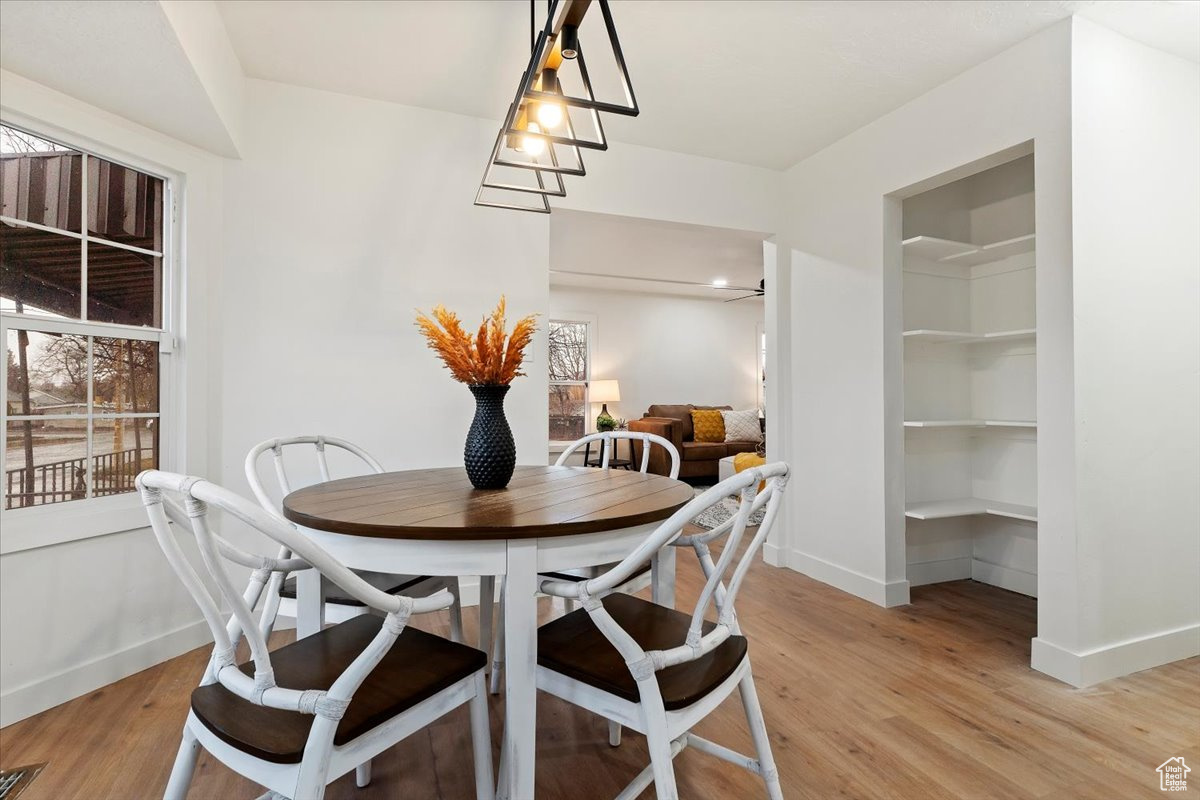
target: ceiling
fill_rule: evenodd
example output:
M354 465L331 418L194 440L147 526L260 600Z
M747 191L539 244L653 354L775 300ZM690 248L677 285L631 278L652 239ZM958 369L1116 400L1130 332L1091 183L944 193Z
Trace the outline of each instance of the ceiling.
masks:
M88 102L120 116L221 155L237 157L236 145L162 7L158 3L86 2L59 0L3 0L0 4L0 67Z
M606 130L611 139L777 169L785 168L1061 18L1077 12L1132 38L1200 62L1200 0L959 0L955 3L926 0L611 0L642 114L636 119L605 115ZM227 0L219 3L93 2L86 0L3 0L0 4L0 66L211 152L236 158L241 69L247 76L497 120L504 115L527 57L529 6L522 0ZM600 15L592 12L585 23L583 42L591 61L601 54Z
M642 113L637 119L605 117L606 130L616 140L781 170L1054 22L1081 10L1113 28L1132 22L1135 35L1200 60L1200 38L1189 25L1200 4L1165 0L1093 3L1074 0L856 1L776 2L772 0L612 0L613 13ZM451 2L362 2L354 0L227 0L218 6L245 73L254 77L492 119L503 117L529 54L529 5L521 0L455 0ZM589 53L599 52L602 44L582 36Z
M552 285L697 296L717 300L743 296L748 292L713 290L712 280L725 279L731 287L757 287L763 276L763 244L766 234L744 231L561 209L556 209L550 220L550 260Z

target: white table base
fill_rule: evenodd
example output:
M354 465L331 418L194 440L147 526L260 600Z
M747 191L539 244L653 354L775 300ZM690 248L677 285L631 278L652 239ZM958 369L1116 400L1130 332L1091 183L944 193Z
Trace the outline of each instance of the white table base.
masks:
M507 766L496 794L503 800L534 800L536 724L537 573L601 565L620 561L642 543L657 524L606 532L534 539L454 541L370 538L303 529L305 533L344 564L355 569L402 574L507 576L504 601L506 717L502 756ZM297 575L297 638L313 634L323 626L323 608L320 576L310 569ZM654 602L673 608L675 600L675 549L667 546L652 562L652 587ZM488 652L491 625L480 622L480 649Z

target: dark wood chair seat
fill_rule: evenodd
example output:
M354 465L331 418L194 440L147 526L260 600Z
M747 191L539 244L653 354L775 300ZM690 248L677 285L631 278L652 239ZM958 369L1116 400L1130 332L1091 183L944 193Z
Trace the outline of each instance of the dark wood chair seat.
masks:
M387 594L402 594L406 590L428 579L427 576L408 577L373 573L356 572L359 576ZM334 584L329 583L326 589L325 602L334 604L355 607L365 607L364 603L350 596ZM293 575L282 583L280 594L282 598L296 599L297 578Z
M345 744L484 667L488 657L480 651L407 626L390 650L361 685L338 726L333 744ZM251 755L276 763L299 763L314 717L294 712L258 706L235 695L219 683L198 687L192 694L191 708L203 724L223 741ZM271 652L271 660L278 686L297 689L327 689L379 632L384 619L366 614L337 625ZM248 675L254 674L252 661L238 667Z
M538 633L538 665L632 702L640 702L636 684L623 658L592 621L585 610L580 609L540 627ZM741 636L731 636L710 653L694 661L664 669L657 676L666 710L678 710L697 702L731 675L747 654L747 640ZM616 593L602 599L604 607L619 625L646 651L671 648L684 643L690 622L689 615L628 595ZM714 623L705 623L705 633L713 628Z

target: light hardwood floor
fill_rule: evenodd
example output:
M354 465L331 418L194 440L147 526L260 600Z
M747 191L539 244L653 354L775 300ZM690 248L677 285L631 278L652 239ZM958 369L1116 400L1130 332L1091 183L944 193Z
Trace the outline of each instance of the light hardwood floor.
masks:
M1036 633L1034 600L969 581L914 589L911 606L886 611L800 575L758 563L738 605L787 798L1094 798L1106 800L1160 796L1155 768L1169 757L1182 756L1194 767L1192 793L1200 792L1200 659L1192 659L1078 691L1028 669L1030 640ZM160 797L175 753L190 694L209 654L204 647L0 731L0 761L5 767L46 761L50 764L21 800L124 800ZM539 701L537 790L539 798L611 798L648 762L643 738L628 732L620 748L608 747L604 722L543 695ZM330 787L327 798L465 799L473 796L466 710L459 710L375 760L373 785L359 791L349 774ZM675 760L682 798L751 798L765 796L755 776L690 749ZM202 754L190 798L254 798L259 790ZM703 735L749 753L751 744L736 694L697 730ZM700 584L693 558L680 553L680 605L694 599ZM493 738L499 743L503 698L492 702ZM425 618L420 627L445 634L445 619ZM560 614L562 608L542 600L543 616ZM467 610L468 635L474 636L476 617Z

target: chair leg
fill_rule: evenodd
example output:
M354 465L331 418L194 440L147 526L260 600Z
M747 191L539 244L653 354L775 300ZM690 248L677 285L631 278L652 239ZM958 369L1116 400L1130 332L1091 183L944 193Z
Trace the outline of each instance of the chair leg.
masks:
M476 800L493 800L495 793L495 786L493 782L492 747L486 687L482 671L475 678L476 691L469 703L470 720L476 787Z
M620 746L622 734L622 725L609 719L608 723L609 737L609 746L616 747Z
M365 788L370 784L372 776L372 762L369 760L355 767L355 780L357 788Z
M653 689L640 691L642 710L645 720L645 732L651 761L651 765L657 800L678 800L678 792L674 773L671 742L667 729L666 713L656 684ZM656 680L651 676L650 681Z
M507 743L507 725L502 733L500 753L500 760L498 770L496 795L498 800L512 800L508 796L508 782L507 778L508 764L508 760L506 754L508 750Z
M463 643L463 629L461 599L461 584L458 578L447 578L448 587L453 594L454 600L449 610L450 618L450 628L451 640L457 643Z
M481 576L479 592L479 632L478 649L490 655L492 648L494 595L495 589L495 576ZM484 672L490 672L490 658Z
M164 796L164 800L185 800L199 754L200 746L196 737L185 724L182 739Z
M491 694L496 695L500 693L501 678L503 673L505 640L504 631L504 610L503 587L499 608L498 621L493 639L492 654L492 665L489 690Z
M755 746L762 775L770 800L782 800L782 792L777 769L771 749L765 722L750 670L748 669L739 683L739 691L746 714L751 735Z

